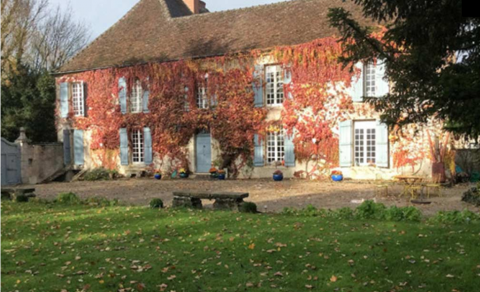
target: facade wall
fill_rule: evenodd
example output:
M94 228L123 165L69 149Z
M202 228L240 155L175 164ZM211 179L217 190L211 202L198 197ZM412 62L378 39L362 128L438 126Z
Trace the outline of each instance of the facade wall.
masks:
M55 143L36 145L32 145L25 143L20 143L21 153L21 166L22 182L25 184L37 184L48 178L60 170L64 168L63 151L63 143Z
M412 137L410 142L412 151L419 154L421 158L416 158L415 162L407 166L396 167L393 153L397 147L398 141L389 141L388 167L378 167L373 164L360 166L339 167L347 178L358 179L389 179L398 174L414 174L428 176L431 174L431 163L427 155L428 149L427 141L425 135L417 135L418 132L423 132L431 128L438 132L438 127L428 125L421 129L416 129L408 134ZM310 171L311 163L297 160L294 166L289 167L283 166L274 166L266 165L262 167L245 168L241 170L239 178L270 178L275 170L281 170L287 178L294 177L296 173L302 172L303 176ZM121 165L119 151L111 151L108 155L115 158L110 160L108 168L115 168L122 174L127 174L137 173L148 170L152 171L158 169L165 172L171 168L171 165L175 165L176 161L171 161L167 158L161 158L153 153L153 164L148 166L144 165ZM84 164L75 167L91 169L98 167L107 167L102 159L106 155L104 150L91 150L92 140L92 133L89 129L84 132ZM368 106L361 102L354 102L354 111L349 114L347 119L355 122L364 121L375 121L379 119L379 114L374 111ZM196 147L195 136L192 136L184 150L188 153L189 169L196 174ZM283 106L276 106L274 107L268 107L267 121L276 121L281 119ZM63 141L63 130L68 129L73 130L72 122L71 124L68 119L58 123L58 133L59 141ZM220 154L218 141L212 138L211 143L212 162L219 158ZM262 65L275 63L270 57L257 60L258 65ZM335 134L339 134L338 125L332 129ZM60 87L58 93L60 101Z

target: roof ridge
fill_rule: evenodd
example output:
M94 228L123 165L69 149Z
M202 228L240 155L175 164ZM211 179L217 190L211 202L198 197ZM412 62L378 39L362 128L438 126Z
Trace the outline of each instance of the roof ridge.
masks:
M195 17L207 17L207 16L223 14L231 12L243 11L248 10L252 10L262 8L277 6L286 5L290 5L294 3L303 2L307 2L324 1L322 0L281 0L283 1L273 3L263 4L246 7L242 7L233 9L229 9L225 10L209 12L207 13L203 13L188 15L180 17L172 18L172 20L187 19L189 19Z
M66 66L67 65L75 59L83 52L90 47L95 43L102 39L102 37L114 28L122 21L136 10L142 2L147 0L139 0L129 11L118 20L111 26L98 36L91 42L86 46L75 54L74 56L61 66L62 67ZM165 3L166 0L158 0L164 9L163 9L165 14L165 8L167 8L168 12L168 8ZM169 19L170 18L171 19L170 13L166 13Z

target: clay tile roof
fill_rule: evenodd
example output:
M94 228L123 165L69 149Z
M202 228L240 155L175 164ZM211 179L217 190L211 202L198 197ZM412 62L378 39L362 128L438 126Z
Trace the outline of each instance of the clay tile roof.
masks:
M297 0L241 9L193 15L182 0L140 0L126 15L60 69L57 74L104 68L125 66L155 61L161 62L221 55L255 49L267 49L277 46L301 44L320 38L338 34L337 30L330 27L327 19L328 7L345 7L357 18L361 18L361 9L350 1L334 0Z

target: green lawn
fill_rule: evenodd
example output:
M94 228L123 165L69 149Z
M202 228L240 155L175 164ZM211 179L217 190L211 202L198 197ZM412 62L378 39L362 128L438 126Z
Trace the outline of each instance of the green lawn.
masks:
M97 208L80 205L76 206L48 205L37 203L15 203L3 201L2 206L1 291L177 291L433 291L459 291L464 292L479 291L480 281L480 224L446 226L423 223L404 223L380 221L347 221L328 218L279 215L264 215L242 214L228 212L155 210L138 207L119 207Z

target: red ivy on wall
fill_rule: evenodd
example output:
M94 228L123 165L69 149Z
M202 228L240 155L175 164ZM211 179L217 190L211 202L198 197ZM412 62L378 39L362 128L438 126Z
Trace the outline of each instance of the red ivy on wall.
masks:
M206 128L219 143L223 167L227 167L234 176L253 158L253 138L255 133L264 133L270 122L266 121L267 109L254 107L254 95L252 90L254 59L263 56L272 56L292 74L292 83L284 85L285 96L284 107L280 123L294 139L296 158L302 161L315 162L305 170L312 176L320 176L322 172L338 165L338 122L346 117L353 109L349 88L353 77L358 76L357 72L352 72L337 60L342 54L342 44L332 37L317 40L303 45L277 48L269 53L253 51L249 54L205 59L141 65L124 68L103 69L74 74L59 78L58 82L84 81L87 85L87 114L85 118L71 117L73 128L91 130L91 150L101 154L101 165L115 167L117 159L110 151L119 149L119 128L126 128L130 131L135 128L150 127L152 134L153 150L160 160L171 161L171 168L188 166L188 158L185 148L194 134ZM149 113L121 114L118 96L118 80L121 76L127 78L127 97L137 79L142 82L142 87L150 90ZM195 100L196 84L205 83L205 76L208 76L208 95L213 105L208 109L197 109ZM185 111L185 94L189 103L189 111Z

